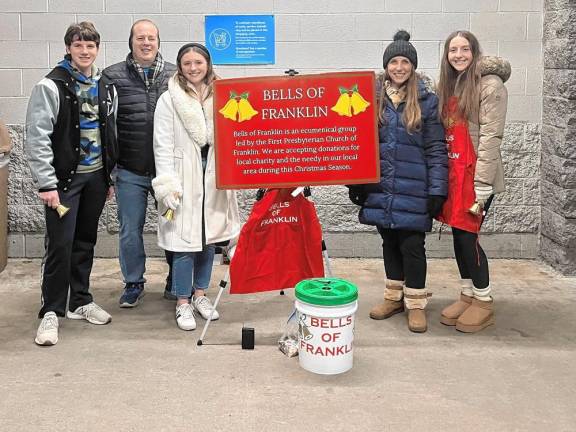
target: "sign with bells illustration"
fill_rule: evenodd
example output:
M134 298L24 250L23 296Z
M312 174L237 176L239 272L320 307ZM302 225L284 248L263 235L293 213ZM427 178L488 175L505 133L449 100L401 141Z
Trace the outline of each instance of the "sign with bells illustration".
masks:
M343 72L311 75L243 78L217 80L214 84L214 115L217 187L223 189L264 188L277 188L310 185L326 185L372 183L380 180L377 123L377 105L375 101L375 77L373 72Z

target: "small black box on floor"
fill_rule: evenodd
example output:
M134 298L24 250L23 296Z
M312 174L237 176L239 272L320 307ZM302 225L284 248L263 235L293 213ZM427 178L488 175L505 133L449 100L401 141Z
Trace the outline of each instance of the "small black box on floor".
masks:
M242 330L242 349L245 349L254 350L255 338L254 328L248 327L243 327Z

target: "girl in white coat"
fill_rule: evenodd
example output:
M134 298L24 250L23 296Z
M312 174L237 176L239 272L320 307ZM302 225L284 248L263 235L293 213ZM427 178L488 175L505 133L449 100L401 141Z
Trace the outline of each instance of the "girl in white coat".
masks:
M198 312L204 319L208 319L213 307L205 292L209 285L212 269L215 244L235 238L241 229L235 191L216 189L213 139L213 82L216 78L208 50L202 44L190 43L180 49L177 56L178 71L169 81L168 90L158 100L154 121L154 150L156 169L156 177L152 183L157 201L159 214L164 215L168 209L174 210L172 219L160 216L158 226L158 243L161 248L174 252L172 293L177 296L176 321L181 330L193 330L196 326L194 311ZM215 310L211 319L218 319L219 314Z

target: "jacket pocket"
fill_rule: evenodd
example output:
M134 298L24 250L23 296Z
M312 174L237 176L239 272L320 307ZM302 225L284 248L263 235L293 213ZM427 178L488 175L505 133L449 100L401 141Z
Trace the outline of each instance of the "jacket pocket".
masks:
M178 147L174 148L174 168L180 179L183 180L183 164L184 152L182 147Z

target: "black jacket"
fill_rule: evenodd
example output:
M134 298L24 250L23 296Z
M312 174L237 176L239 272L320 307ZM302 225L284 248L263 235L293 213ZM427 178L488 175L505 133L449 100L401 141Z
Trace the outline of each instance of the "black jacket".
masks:
M118 165L139 175L154 175L155 169L153 151L153 127L154 113L157 101L161 94L167 90L168 80L176 71L176 66L166 61L164 69L151 87L147 90L143 80L134 67L125 61L107 67L102 73L114 83L118 93L119 101L117 121L119 152Z
M58 112L53 131L50 137L53 156L52 164L58 181L57 188L66 191L71 180L76 171L80 158L80 117L74 79L65 69L56 66L46 77L54 82L58 90L59 105ZM115 88L104 76L98 81L99 103L99 117L103 164L108 184L112 184L110 174L116 164L117 154L116 128L113 108L115 95Z

